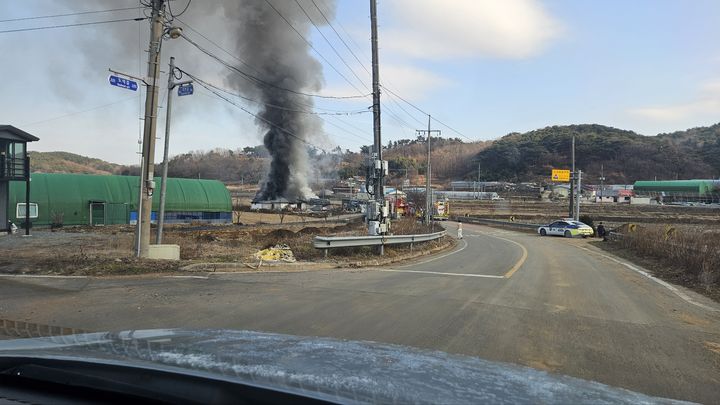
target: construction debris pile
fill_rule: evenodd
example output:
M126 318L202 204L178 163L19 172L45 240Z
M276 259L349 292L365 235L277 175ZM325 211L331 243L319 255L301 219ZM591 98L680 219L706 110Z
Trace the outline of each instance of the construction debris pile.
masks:
M283 262L290 263L297 262L295 258L292 251L288 245L284 244L278 244L272 247L258 251L255 255L256 258L262 262Z

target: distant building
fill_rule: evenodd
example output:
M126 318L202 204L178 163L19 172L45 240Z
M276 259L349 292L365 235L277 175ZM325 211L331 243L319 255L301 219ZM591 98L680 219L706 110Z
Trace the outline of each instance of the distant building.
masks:
M137 176L121 176L74 174L51 174L33 173L31 177L30 202L30 212L35 214L31 220L33 226L48 226L52 224L75 225L102 225L135 223L137 219L137 211L139 179ZM165 223L187 223L192 222L215 223L232 223L232 204L229 192L222 182L211 180L169 178L166 194ZM10 186L10 204L12 220L22 220L25 184L16 182ZM156 220L159 209L159 192L153 199L152 221ZM159 180L156 189L161 189Z
M19 199L10 200L12 187L22 181L24 190L30 183L30 165L27 153L27 143L40 140L36 137L11 125L0 125L0 231L5 232L10 231L10 221L14 220L18 223L24 222L26 218L25 208L29 205L25 194ZM12 216L10 212L12 207L16 207L16 215ZM35 216L37 213L30 210L29 217Z
M566 184L554 184L550 185L550 191L552 192L552 196L555 198L563 198L561 199L569 198L570 192L570 186Z
M290 201L282 197L274 200L256 200L251 203L251 210L269 210L273 211L292 210L303 210L307 208L308 204L302 201Z

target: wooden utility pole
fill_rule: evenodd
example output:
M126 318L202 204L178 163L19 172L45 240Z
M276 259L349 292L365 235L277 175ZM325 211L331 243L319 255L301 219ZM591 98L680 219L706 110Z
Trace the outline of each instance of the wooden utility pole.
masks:
M440 136L441 130L431 130L431 116L428 114L428 126L427 130L415 130L420 135L427 134L427 150L426 173L426 193L425 216L425 223L429 224L432 217L431 215L433 200L432 202L431 174L432 176L431 161L431 135L434 131Z
M160 71L160 51L163 32L162 14L164 6L164 0L152 0L151 29L151 34L148 53L148 67L144 125L143 140L143 164L140 180L138 218L136 229L136 236L138 243L136 255L143 258L148 256L150 241L152 202L152 198L155 187L154 176L154 162L158 99L158 87L157 82Z
M380 102L379 68L378 51L377 11L376 0L370 0L371 25L372 71L372 89L373 105L372 103L373 119L374 151L376 155L375 160L382 161L381 119ZM374 186L375 199L380 205L384 204L384 193L383 188L384 184L384 176L381 169L380 175Z

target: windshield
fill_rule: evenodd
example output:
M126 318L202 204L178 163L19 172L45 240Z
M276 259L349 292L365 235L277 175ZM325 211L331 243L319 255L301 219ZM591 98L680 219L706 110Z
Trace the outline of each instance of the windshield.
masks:
M632 392L645 398L714 403L720 396L720 89L718 48L720 3L709 1L499 1L177 0L0 0L1 98L0 141L0 375L18 375L17 368L1 361L18 354L183 368L228 379L333 395L358 390L368 402L495 403L511 391L531 402L601 402L601 392ZM248 344L283 356L263 356L241 349ZM339 342L364 348L346 359ZM411 370L416 359L423 371L403 373L399 363ZM426 378L434 394L419 391ZM525 382L503 387L504 378ZM450 387L475 383L467 392ZM575 398L562 395L573 391L589 393Z

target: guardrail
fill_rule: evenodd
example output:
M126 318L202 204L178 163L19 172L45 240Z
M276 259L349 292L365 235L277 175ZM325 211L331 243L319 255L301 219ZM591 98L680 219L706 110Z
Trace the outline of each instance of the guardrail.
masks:
M427 242L441 238L446 235L446 231L442 231L428 234L401 235L361 236L348 236L334 237L316 236L313 241L313 246L318 249L323 249L326 257L328 254L328 250L334 248L372 246L382 246L396 244L410 244L410 248L413 248L414 243Z
M507 226L516 228L531 229L536 229L543 225L537 224L531 224L514 222L486 219L470 217L455 217L454 220L461 222L481 224L498 225Z

